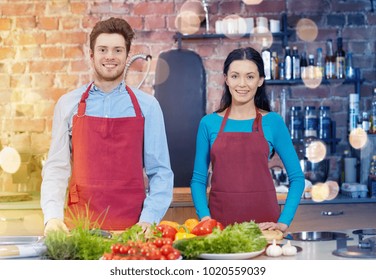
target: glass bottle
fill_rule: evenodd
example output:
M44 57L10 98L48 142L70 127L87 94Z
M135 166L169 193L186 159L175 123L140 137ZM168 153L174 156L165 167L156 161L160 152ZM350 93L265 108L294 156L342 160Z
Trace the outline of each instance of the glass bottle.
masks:
M328 106L321 106L319 107L319 111L318 132L319 130L318 135L319 139L331 139L332 135L331 134L331 124L330 107Z
M307 78L307 71L308 63L307 61L306 52L302 52L301 58L300 61L300 70L301 78L303 79Z
M362 129L367 133L369 133L370 127L370 120L368 112L364 111L363 110L361 119L362 121Z
M265 80L270 80L271 78L271 52L268 46L268 43L266 38L263 38L262 45L262 49L261 54L263 61L264 64Z
M285 79L287 80L291 80L292 78L292 60L291 51L289 46L286 46L285 49L284 68L285 66Z
M325 78L328 79L334 79L336 78L335 73L335 57L333 53L333 46L332 39L327 39L326 43L326 47L325 66Z
M348 131L350 132L358 127L357 126L357 125L359 113L359 94L355 93L351 93L349 96L349 126Z
M290 116L289 127L292 141L293 140L299 140L303 138L303 123L301 107L299 106L292 106L290 109Z
M317 115L315 106L307 106L305 107L304 120L304 137L311 137L309 136L317 137Z
M323 55L322 48L317 48L317 53L316 68L317 72L316 70L315 76L318 78L322 78L324 75L324 70Z
M272 52L271 67L271 79L276 80L280 79L279 78L279 60L278 55L276 51L274 51Z
M300 59L298 51L297 46L293 46L292 59L292 79L300 79L301 76L300 71Z
M346 78L351 79L353 79L355 76L355 70L353 66L353 59L352 52L348 52L346 56Z
M340 34L339 37L337 39L337 49L335 54L336 64L335 69L336 67L336 77L339 79L344 79L345 77L345 50L344 52L343 47L342 38Z
M371 114L370 133L375 134L376 134L376 88L373 89L373 94L371 104Z
M315 71L314 60L314 56L313 54L309 54L308 61L307 73L308 79L314 79L315 77Z
M376 155L373 155L370 164L370 166L368 178L368 186L370 197L375 198L376 196Z

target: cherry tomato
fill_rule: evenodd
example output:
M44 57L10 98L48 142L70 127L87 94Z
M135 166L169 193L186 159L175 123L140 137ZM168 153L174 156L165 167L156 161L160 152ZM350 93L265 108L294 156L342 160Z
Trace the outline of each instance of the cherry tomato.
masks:
M167 256L169 254L173 252L173 247L171 245L167 244L165 245L163 245L160 249L161 254L165 256Z
M163 242L163 238L158 238L154 240L153 243L155 246L159 248L163 246L164 245Z
M120 246L122 245L118 244L112 244L111 246L111 250L114 254L118 254L119 252Z

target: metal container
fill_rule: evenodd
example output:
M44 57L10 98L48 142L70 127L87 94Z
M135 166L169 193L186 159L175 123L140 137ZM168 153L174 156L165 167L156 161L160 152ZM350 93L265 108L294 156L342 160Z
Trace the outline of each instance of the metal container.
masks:
M287 239L299 241L327 241L336 240L342 238L350 238L347 234L339 232L329 232L321 231L323 232L309 231L304 231L300 232L297 232L288 234L285 238Z

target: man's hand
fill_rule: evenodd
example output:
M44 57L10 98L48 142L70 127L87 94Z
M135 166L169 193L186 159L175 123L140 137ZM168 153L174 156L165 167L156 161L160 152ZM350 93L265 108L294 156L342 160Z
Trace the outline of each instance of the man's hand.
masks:
M51 219L46 223L44 230L44 235L46 236L49 232L56 231L61 231L68 234L69 232L69 230L63 221L59 219L55 218Z

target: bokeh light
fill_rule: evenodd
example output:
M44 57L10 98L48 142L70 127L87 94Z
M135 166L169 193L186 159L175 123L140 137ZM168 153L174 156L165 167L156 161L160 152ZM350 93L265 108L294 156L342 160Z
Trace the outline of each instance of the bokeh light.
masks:
M327 183L329 190L329 194L326 200L332 200L337 197L337 196L339 192L339 186L337 182L329 180L330 181L325 182L326 185Z
M3 170L8 173L16 173L20 167L21 163L21 159L20 155L17 150L11 147L5 147L0 153L0 165Z
M307 42L311 42L315 40L317 38L318 32L318 28L316 24L316 23L309 19L305 18L299 20L296 26L296 32L298 37L302 40Z
M321 85L322 81L323 75L320 69L320 67L314 66L309 66L304 68L301 74L301 77L306 87L313 89L318 87Z
M238 39L244 36L247 31L247 27L246 24L245 19L237 15L230 15L223 18L222 23L222 31L225 36L230 39Z
M314 185L313 185L311 189L311 196L313 201L317 202L321 202L325 200L329 197L330 191L328 184L324 183L318 183Z
M195 12L189 11L181 11L177 16L175 20L175 27L184 35L190 35L196 33L200 28L200 26L201 22L199 17Z
M195 14L196 15L197 15L201 23L205 18L205 13L203 5L201 1L197 0L189 0L184 2L180 9L180 12L190 12Z
M313 163L317 163L325 159L327 153L327 149L325 144L323 141L319 140L314 140L309 143L308 144L306 148L305 155L309 161L310 161Z
M262 0L241 0L247 5L257 5L261 3L262 2L264 1Z
M363 148L366 144L368 140L368 138L367 134L364 129L360 128L355 128L357 129L353 129L350 133L349 138L350 145L355 149L359 149Z
M155 75L155 85L159 85L165 82L168 78L170 74L170 69L169 65L166 60L162 59L164 58L160 58L159 57L157 66L158 74L159 75Z

